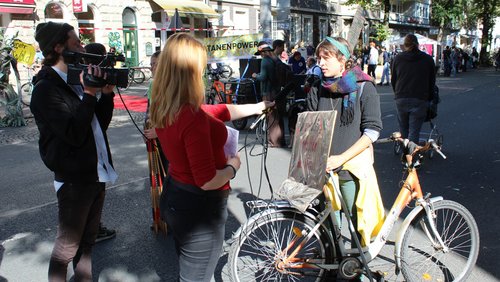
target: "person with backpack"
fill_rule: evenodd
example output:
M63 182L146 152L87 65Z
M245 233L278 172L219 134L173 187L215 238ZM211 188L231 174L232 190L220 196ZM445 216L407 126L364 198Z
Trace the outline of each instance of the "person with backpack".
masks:
M282 60L277 58L272 47L266 41L261 41L258 45L258 50L255 55L260 55L262 58L260 73L253 73L251 77L260 82L261 86L261 94L264 101L274 101L281 89L280 80L276 72L280 65L288 66L280 61ZM286 112L286 99L282 99L276 103L275 108L271 113L267 115L268 133L268 142L270 147L282 147L286 146L286 142L284 138L284 122L283 117Z
M418 144L420 137L420 130L426 118L430 101L433 101L435 90L435 64L433 58L426 53L420 51L417 37L413 34L408 34L404 40L404 51L396 56L391 70L392 76L391 82L394 93L400 131L403 138L407 138L414 143Z
M347 40L339 37L327 37L317 46L316 55L323 74L321 79L314 84L309 92L306 100L309 111L337 111L334 129L331 150L327 160L326 167L327 172L339 168L338 175L340 189L352 217L353 222L358 231L358 238L363 234L371 234L375 227L383 221L383 207L373 164L373 148L372 143L378 139L382 126L380 100L373 79L365 73L354 63ZM358 219L359 211L371 212L376 218L377 222L368 226L364 220ZM382 208L377 210L369 209L368 205ZM365 238L361 242L369 242L369 238ZM340 213L337 217L340 221Z

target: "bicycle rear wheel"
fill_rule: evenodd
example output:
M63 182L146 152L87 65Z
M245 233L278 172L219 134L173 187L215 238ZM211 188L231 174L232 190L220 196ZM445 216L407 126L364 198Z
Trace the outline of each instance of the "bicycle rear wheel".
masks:
M243 230L230 247L228 263L231 281L239 282L248 281L322 281L326 274L326 270L319 268L308 267L303 264L307 258L307 264L325 263L330 260L331 249L333 245L328 242L324 228L320 227L298 253L295 257L296 261L284 267L280 268L279 264L286 255L295 249L297 243L290 248L290 242L310 233L315 224L313 220L303 214L292 211L277 211L270 213L262 213L255 215L256 221ZM293 263L297 267L290 267Z
M477 225L473 217L465 207L458 203L448 200L444 200L434 204L433 210L434 214L434 223L441 238L448 249L445 253L437 242L431 231L427 216L424 211L416 218L412 222L409 228L403 237L401 258L402 262L402 272L407 281L465 281L470 274L476 262L479 250L479 233Z
M33 88L32 84L28 82L28 83L23 84L21 87L21 101L24 105L29 106L30 106L31 96Z

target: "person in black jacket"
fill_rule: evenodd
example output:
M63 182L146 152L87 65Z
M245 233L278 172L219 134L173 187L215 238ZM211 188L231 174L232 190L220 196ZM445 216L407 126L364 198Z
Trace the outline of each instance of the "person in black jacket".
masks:
M398 120L401 133L403 137L418 144L421 127L425 120L430 101L433 99L435 82L435 66L434 61L431 56L419 50L417 37L413 34L408 34L404 40L404 51L396 56L391 71L392 75L391 82L395 95L395 99L398 115Z
M92 281L91 251L98 232L105 193L105 182L115 182L117 175L113 167L106 132L112 117L114 102L113 86L91 87L88 78L103 81L103 71L98 67L90 65L84 72L84 83L68 84L75 77L68 75L68 67L62 55L64 51L85 52L73 27L66 23L47 22L38 24L35 37L44 55L43 66L36 77L30 108L33 114L40 134L39 141L40 155L44 163L54 174L54 184L58 202L58 230L49 265L48 281L66 281L68 263L73 261L74 281ZM100 98L96 97L97 92L101 93Z

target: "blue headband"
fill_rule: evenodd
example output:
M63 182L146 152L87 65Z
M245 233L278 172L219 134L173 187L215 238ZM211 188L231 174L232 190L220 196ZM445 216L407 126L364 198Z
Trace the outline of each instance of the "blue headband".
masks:
M348 46L346 46L333 38L327 36L325 39L336 47L346 58L347 61L350 57L350 53L347 47Z

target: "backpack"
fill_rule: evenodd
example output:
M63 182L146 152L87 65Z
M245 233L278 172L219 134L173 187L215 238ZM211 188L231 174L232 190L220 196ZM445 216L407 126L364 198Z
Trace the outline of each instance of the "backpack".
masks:
M277 60L273 60L275 64L274 73L274 77L276 81L276 85L279 86L280 89L284 87L289 83L293 81L294 75L294 74L291 69L290 66L284 63L279 59L275 59Z
M438 105L440 103L439 90L438 86L436 84L434 87L434 92L432 96L430 97L429 104L426 117L425 122L427 122L437 117Z

